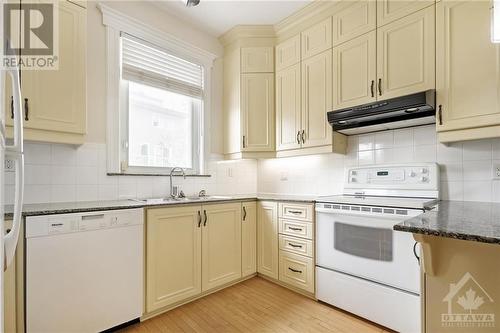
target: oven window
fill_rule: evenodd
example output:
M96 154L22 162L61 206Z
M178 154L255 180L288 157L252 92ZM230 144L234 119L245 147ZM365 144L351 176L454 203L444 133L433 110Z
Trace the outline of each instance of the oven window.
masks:
M385 229L370 227L359 226L337 222L334 224L334 248L339 251L359 257L377 260L380 261L393 261L392 245L393 243L392 230L390 229Z

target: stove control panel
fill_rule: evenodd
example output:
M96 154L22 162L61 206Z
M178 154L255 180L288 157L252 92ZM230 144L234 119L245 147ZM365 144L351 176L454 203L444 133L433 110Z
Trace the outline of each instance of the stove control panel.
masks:
M360 167L353 167L346 170L347 177L345 187L350 188L374 188L419 189L428 189L430 190L437 189L439 182L439 169L437 164L433 163L425 163L421 164L389 165L383 165Z

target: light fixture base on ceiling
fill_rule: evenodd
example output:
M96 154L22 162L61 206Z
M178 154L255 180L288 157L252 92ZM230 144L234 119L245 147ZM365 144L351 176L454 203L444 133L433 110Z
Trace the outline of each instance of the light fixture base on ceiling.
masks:
M197 6L200 2L200 0L184 0L186 7L192 7Z

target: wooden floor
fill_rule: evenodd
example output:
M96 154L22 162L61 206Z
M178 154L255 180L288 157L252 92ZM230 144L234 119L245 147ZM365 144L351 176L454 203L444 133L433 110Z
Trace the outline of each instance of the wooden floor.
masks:
M260 278L256 277L210 295L138 324L128 327L120 332L138 332L292 332L296 333L315 332L361 333L388 332L384 328L324 304L315 301Z

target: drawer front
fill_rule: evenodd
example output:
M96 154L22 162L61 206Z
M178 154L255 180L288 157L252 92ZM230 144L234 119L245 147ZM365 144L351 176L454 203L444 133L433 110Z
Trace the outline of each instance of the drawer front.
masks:
M279 260L280 264L279 271L279 280L288 284L304 290L311 293L314 293L314 268L313 259L303 256L292 254L281 250Z
M279 235L279 246L280 250L291 252L301 255L307 256L312 258L314 252L313 245L313 241L284 235Z
M313 205L307 204L283 203L279 203L279 217L281 218L294 219L298 219L312 222L314 217L314 212Z
M308 222L283 219L279 219L279 233L292 236L304 238L312 240L313 238L313 224Z

